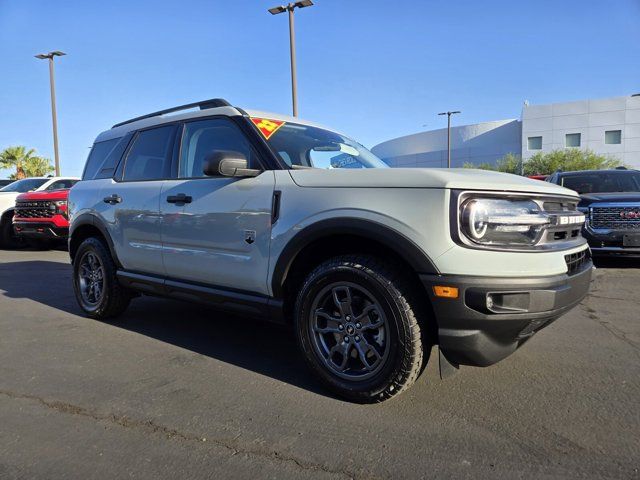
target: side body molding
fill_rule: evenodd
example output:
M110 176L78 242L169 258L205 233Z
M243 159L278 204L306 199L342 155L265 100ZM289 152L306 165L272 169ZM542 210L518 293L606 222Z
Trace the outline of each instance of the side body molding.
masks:
M301 230L293 237L282 251L276 262L271 281L273 296L278 299L282 294L282 288L290 268L299 253L308 245L323 238L338 235L347 235L365 237L377 242L392 250L412 267L416 273L440 274L431 259L414 242L395 230L377 222L356 218L334 218L322 220L308 226Z

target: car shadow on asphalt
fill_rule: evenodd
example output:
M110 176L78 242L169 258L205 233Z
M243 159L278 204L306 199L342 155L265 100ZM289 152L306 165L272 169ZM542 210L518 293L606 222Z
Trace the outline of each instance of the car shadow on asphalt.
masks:
M134 299L125 313L116 319L102 322L115 328L121 328L225 362L330 398L336 398L315 381L298 350L292 330L288 327L269 323L259 319L226 313L209 306L168 299L144 296ZM76 316L84 316L76 302L71 283L71 266L60 262L35 260L31 261L0 263L0 302L3 296L16 299L26 298Z

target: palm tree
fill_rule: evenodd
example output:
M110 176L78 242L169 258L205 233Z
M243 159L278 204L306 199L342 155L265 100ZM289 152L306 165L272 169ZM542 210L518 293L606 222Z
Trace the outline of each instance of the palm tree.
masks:
M24 146L15 146L5 148L0 154L0 169L6 169L15 168L15 173L9 177L16 180L32 176L40 176L45 175L54 170L48 159L37 156L35 149L28 149Z
M23 169L26 177L33 177L44 176L54 171L55 170L49 159L42 157L31 157L25 161Z

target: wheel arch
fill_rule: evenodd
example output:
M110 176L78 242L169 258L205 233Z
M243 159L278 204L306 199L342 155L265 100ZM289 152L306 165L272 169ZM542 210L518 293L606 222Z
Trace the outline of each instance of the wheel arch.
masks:
M72 222L69 234L69 253L72 264L77 251L82 242L89 237L95 237L101 239L108 248L111 255L117 267L121 269L121 265L116 254L112 238L109 234L107 229L100 220L93 214L86 213L79 216Z
M301 230L290 240L277 259L271 281L273 296L285 300L285 305L290 294L312 268L332 256L350 253L371 254L394 261L416 277L416 284L422 289L417 273L439 273L431 259L412 241L397 231L377 222L354 218L340 218L319 221Z

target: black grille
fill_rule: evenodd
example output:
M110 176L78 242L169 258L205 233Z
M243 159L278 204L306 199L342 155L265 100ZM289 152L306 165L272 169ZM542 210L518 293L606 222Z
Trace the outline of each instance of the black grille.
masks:
M574 202L563 201L557 200L559 201L546 201L543 203L543 207L546 212L552 213L569 212L573 212L577 210L577 204Z
M640 205L638 206L602 207L595 206L591 210L591 216L590 220L592 228L603 228L615 230L640 230Z
M55 211L53 203L49 201L29 201L25 202L17 202L16 204L14 217L18 218L51 218L55 213Z
M565 255L565 261L567 265L567 274L572 275L582 270L585 264L589 262L591 257L590 250L586 249L580 252Z

